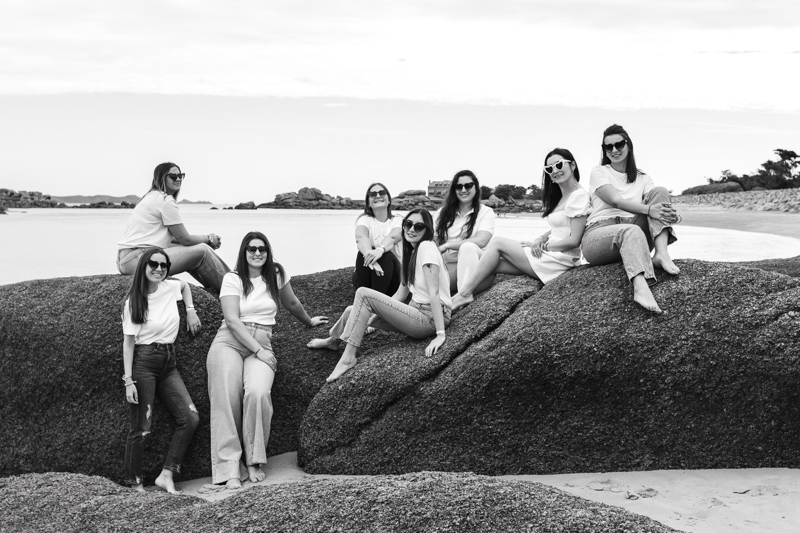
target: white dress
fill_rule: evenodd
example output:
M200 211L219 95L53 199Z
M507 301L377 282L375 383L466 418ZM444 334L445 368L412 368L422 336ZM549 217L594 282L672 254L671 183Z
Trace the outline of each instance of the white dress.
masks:
M590 197L587 191L579 186L567 199L563 208L549 214L546 219L551 228L548 243L555 243L571 236L570 219L589 215L591 211ZM566 271L580 264L580 245L578 244L575 248L561 252L557 251L543 251L542 256L538 258L534 257L530 247L523 247L528 258L531 266L540 280L545 284L554 279Z

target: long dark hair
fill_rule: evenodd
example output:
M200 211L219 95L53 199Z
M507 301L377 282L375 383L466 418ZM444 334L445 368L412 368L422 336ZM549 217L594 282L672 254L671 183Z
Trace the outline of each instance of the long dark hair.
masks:
M154 254L159 253L165 256L167 266L164 278L169 275L171 264L170 259L161 247L152 247L146 249L138 259L138 263L134 272L130 286L127 294L125 300L129 302L132 321L135 324L143 324L147 322L148 308L148 294L149 282L146 276L147 262Z
M240 279L242 284L245 298L253 291L253 285L249 278L249 267L246 257L247 252L246 248L251 240L258 239L264 242L266 247L266 260L261 269L261 277L267 285L270 295L275 302L278 309L280 309L280 300L278 294L278 286L276 273L280 273L282 279L285 278L285 272L282 266L278 263L274 262L270 243L266 236L261 232L257 231L251 231L245 235L242 241L238 252L235 272Z
M391 210L392 198L387 187L383 184L379 182L375 182L367 187L365 198L365 205L364 214L370 216L374 218L375 216L373 210L370 206L370 192L372 188L377 185L381 186L385 190L388 201L387 212L388 218L391 219L392 215Z
M404 286L408 287L414 284L416 260L417 252L421 243L425 241L432 241L434 237L434 231L433 218L429 211L423 208L419 208L411 211L404 217L403 224L414 214L420 214L426 227L425 233L415 248L406 238L405 227L402 231L403 245L402 268L402 281Z
M560 187L552 182L551 176L543 171L543 211L542 218L547 217L555 209L562 197L562 192ZM571 161L573 165L573 174L577 182L580 181L580 175L577 163L573 155L569 150L562 148L555 148L545 156L544 164L547 165L547 160L554 155L560 155L563 159Z
M180 173L181 171L178 165L171 162L165 162L155 166L151 187L148 193L155 190L159 191L165 194L169 194L166 189L165 180L166 182L166 176L173 167L177 167ZM172 196L177 201L180 191L176 191Z
M476 223L480 207L481 193L479 182L475 174L469 170L461 170L455 174L452 180L438 218L435 231L437 244L441 245L448 241L447 231L452 226L458 211L459 202L456 190L456 185L461 177L470 177L474 184L475 194L472 201L472 211L467 222L462 230L461 238L468 238L471 234Z
M644 173L637 168L634 155L634 147L631 139L629 135L623 127L614 123L603 131L603 139L601 143L601 165L607 165L612 164L606 153L605 149L602 145L605 141L605 137L612 135L621 135L627 141L628 151L628 155L626 161L626 174L628 183L634 183L638 175Z

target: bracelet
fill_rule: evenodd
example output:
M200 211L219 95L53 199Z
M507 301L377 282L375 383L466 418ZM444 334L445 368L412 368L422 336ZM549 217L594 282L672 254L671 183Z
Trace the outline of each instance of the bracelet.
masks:
M264 347L259 347L254 353L253 351L253 355L257 357L257 355L263 348Z
M445 330L437 330L436 333L438 335L445 335Z
M650 217L650 210L652 206L650 205L648 205L648 209L647 216Z
M127 382L123 385L126 387L134 385L134 384L138 382L135 381L129 381L131 382Z
M379 249L383 252L381 253L385 253L386 249L381 245L379 245L374 249Z

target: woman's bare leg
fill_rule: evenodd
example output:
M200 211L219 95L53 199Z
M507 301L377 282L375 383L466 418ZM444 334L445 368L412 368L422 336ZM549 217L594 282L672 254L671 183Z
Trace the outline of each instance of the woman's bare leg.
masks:
M640 273L632 278L631 281L633 285L634 295L634 301L643 307L647 310L657 313L662 313L662 312L655 299L645 278L644 274Z
M669 231L667 227L655 237L654 242L655 253L652 259L654 266L661 268L667 273L671 275L679 275L680 269L674 263L671 258L668 251L668 243Z

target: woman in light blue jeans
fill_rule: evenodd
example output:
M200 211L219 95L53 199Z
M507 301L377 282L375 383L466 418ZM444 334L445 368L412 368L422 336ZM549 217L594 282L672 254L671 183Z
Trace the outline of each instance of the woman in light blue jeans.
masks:
M308 343L309 348L338 350L339 339L345 341L346 347L339 361L326 382L332 382L357 365L356 352L369 325L382 330L401 332L418 339L436 335L425 351L426 356L434 355L446 340L445 329L450 322L452 304L450 296L450 278L441 255L434 241L434 226L431 214L426 209L416 209L408 213L403 221L403 254L401 284L397 292L391 297L374 290L363 287L357 289L353 305L348 307L331 329L327 339L315 339ZM404 304L410 293L412 297L410 304Z
M118 271L125 276L133 274L139 257L146 248L154 246L162 248L169 257L173 275L187 271L204 286L216 292L220 288L223 276L230 270L214 251L220 247L222 238L212 233L205 235L190 235L185 227L176 201L186 176L175 163L168 162L160 164L155 168L151 188L139 201L131 214L122 238L118 244L117 261Z
M267 463L266 449L269 439L273 409L271 398L271 389L277 369L277 360L271 346L272 329L277 312L281 304L302 323L309 327L329 322L325 316L310 317L292 290L290 279L280 264L274 262L270 245L265 235L260 232L250 232L242 239L235 271L225 275L220 292L220 299L224 321L213 341L207 357L207 366L211 412L211 455L213 484L226 483L227 489L238 489L246 478L255 483L266 479L262 466Z
M655 283L654 265L661 268L668 274L677 275L681 272L671 259L667 247L677 240L672 225L679 221L679 217L671 202L669 193L664 187L656 187L651 177L636 167L632 142L627 132L620 126L615 124L605 130L603 136L601 165L594 168L590 176L590 190L592 209L581 243L581 251L585 259L592 265L600 265L622 261L627 275L633 285L634 301L649 311L662 313L650 289L650 285ZM656 253L651 257L650 252L654 249Z

